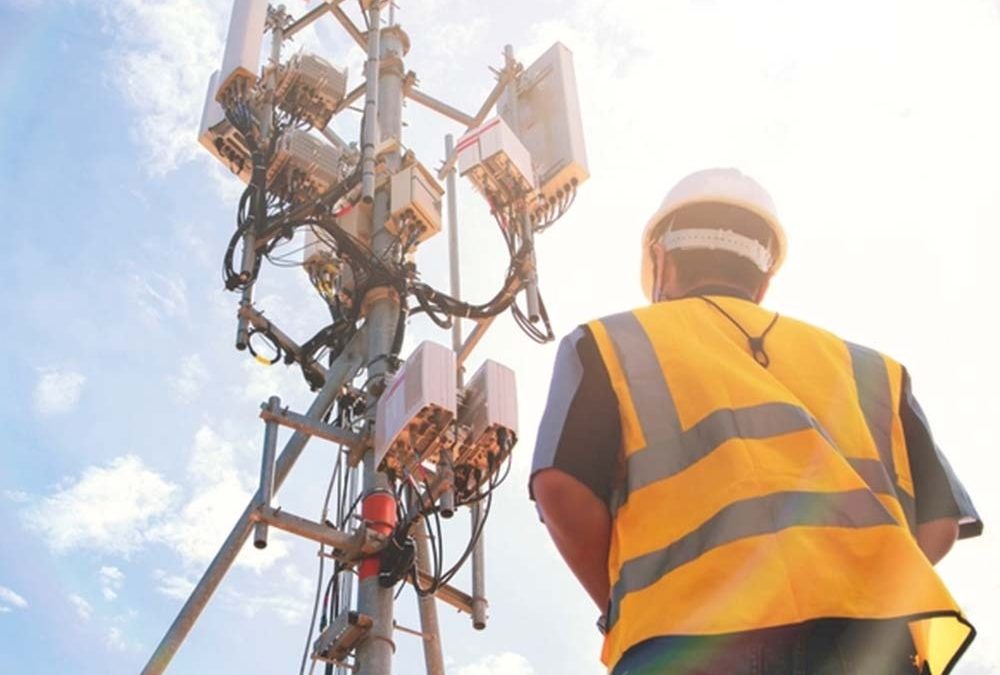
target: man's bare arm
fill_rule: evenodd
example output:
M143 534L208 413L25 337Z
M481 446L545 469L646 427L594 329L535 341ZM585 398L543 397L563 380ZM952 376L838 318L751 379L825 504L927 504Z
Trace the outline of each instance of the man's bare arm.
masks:
M586 486L568 474L556 469L548 469L536 474L532 481L533 492L551 537L565 561L602 613L607 609L610 591L607 565L611 530L611 520L606 504L601 500Z
M933 565L938 563L950 550L958 537L959 531L958 521L953 518L941 518L922 523L917 526L916 539L920 548Z

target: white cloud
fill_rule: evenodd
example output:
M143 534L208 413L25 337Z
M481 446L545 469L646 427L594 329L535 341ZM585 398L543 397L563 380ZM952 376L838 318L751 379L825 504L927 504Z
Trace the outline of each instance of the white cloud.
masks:
M523 656L510 652L505 652L498 655L489 655L472 664L463 667L458 670L458 675L531 675L535 672L532 666Z
M205 230L190 222L176 222L173 228L174 239L181 244L181 247L174 247L185 261L196 262L205 267L214 268L217 263L216 252L204 238ZM236 203L236 197L231 200L226 200L226 203Z
M123 585L125 576L121 570L113 566L101 566L98 576L102 594L106 601L111 601L115 600Z
M4 490L3 493L4 498L15 503L27 503L32 498L28 493L20 490Z
M75 409L79 401L82 388L86 381L86 377L80 373L72 370L62 370L54 368L41 368L39 372L39 379L36 385L34 396L35 408L40 414L47 415L70 412Z
M189 596L194 587L196 582L184 576L176 575L172 575L162 570L157 569L153 571L153 576L157 581L157 591L169 598L180 600L186 600Z
M187 468L190 488L182 497L178 487L144 465L141 459L133 455L120 456L105 466L90 466L81 475L25 510L22 514L27 525L42 535L52 549L58 553L86 549L127 556L150 543L161 543L177 551L186 566L202 566L214 556L256 489L256 475L240 469L234 445L204 425L196 433ZM260 572L288 554L288 545L276 532L263 552L248 546L237 559L237 564ZM107 567L101 569L102 593L111 601L121 585L117 568ZM180 586L173 580L165 586L176 592Z
M310 597L315 591L315 587L316 581L307 577L294 565L288 564L283 567L282 572L282 576L289 588L294 588L301 597Z
M225 203L235 204L246 189L246 185L225 166L212 157L206 154L205 159L205 165L212 183L215 187L218 197Z
M272 366L263 365L252 359L246 359L240 365L246 376L246 382L241 392L244 399L258 403L266 402L270 396L277 395L287 400L294 392L301 391L304 386L300 370L294 368L290 368L282 364L276 364Z
M292 625L300 624L307 617L310 610L310 603L307 599L284 593L280 593L268 595L240 593L229 598L230 604L238 608L247 619L252 619L262 612L272 612L281 620L287 624Z
M224 22L231 4L228 0L94 0L106 19L106 27L113 37L113 46L107 56L110 82L123 94L136 116L132 131L135 142L144 151L144 168L154 175L163 175L200 153L196 138L197 128L210 74L221 63Z
M186 566L200 566L212 559L255 491L256 485L252 476L244 475L239 469L233 444L220 436L208 426L202 426L196 433L187 471L194 489L179 513L157 524L150 532L151 537L168 545L180 554ZM259 571L266 568L287 554L287 545L273 535L266 550L261 551L247 546L237 560L237 564Z
M316 589L316 580L308 578L293 565L285 565L281 571L281 580L269 588L262 588L260 593L249 596L245 593L231 592L226 596L226 604L241 611L249 620L262 612L273 613L282 621L291 625L299 624L308 619Z
M116 627L110 627L105 637L105 645L110 649L114 651L125 651L127 647L123 634L120 628Z
M227 588L221 596L221 600L227 609L239 612L249 620L261 614L274 614L282 621L289 624L299 624L308 617L315 590L315 579L310 579L300 572L298 568L291 564L283 566L280 577L267 576L263 581L256 581L254 593ZM186 600L195 585L195 580L181 575L174 575L162 570L155 570L152 575L157 582L157 591L169 598L177 600Z
M281 569L280 578L276 576L268 576L255 582L255 589L253 593L227 588L221 597L224 606L231 610L237 611L250 620L262 613L275 615L282 621L289 624L299 624L308 617L315 590L315 579L308 579L295 565L287 564ZM161 570L155 570L153 576L157 583L157 590L166 597L177 600L186 600L195 585L196 581L185 576L171 574Z
M146 278L136 274L132 276L129 282L129 290L132 298L138 304L147 320L155 324L166 318L181 318L187 316L188 308L186 284L183 279L173 279L155 272Z
M179 370L176 374L167 376L167 381L175 398L182 402L189 403L195 400L200 395L202 388L209 378L209 374L200 355L192 354L182 359Z
M80 477L24 513L27 524L42 535L54 551L61 553L78 549L90 549L127 555L141 546L147 538L147 529L151 522L166 512L177 488L154 471L148 469L137 456L127 455L115 459L103 467L93 466L86 469Z
M9 613L16 609L24 609L28 607L27 601L20 595L9 588L4 586L0 586L0 613Z
M89 602L77 594L72 594L67 597L69 601L79 618L84 621L88 621L91 617L92 613L92 608Z
M95 624L94 630L99 630L103 632L103 640L105 647L112 651L126 651L129 647L121 626L137 617L138 613L134 610L129 610L124 613L104 620L99 617ZM66 597L79 619L84 622L89 622L93 617L94 613L92 605L84 597L74 593ZM105 576L115 579L124 578L116 568L103 567L101 571L102 583Z

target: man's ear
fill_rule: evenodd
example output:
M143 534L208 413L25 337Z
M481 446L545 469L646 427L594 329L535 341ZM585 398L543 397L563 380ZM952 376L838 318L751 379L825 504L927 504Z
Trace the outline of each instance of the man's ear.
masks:
M755 302L759 304L762 300L768 290L771 277L767 275L762 282L756 294L755 298Z
M666 252L661 243L655 241L651 246L652 259L653 263L653 285L652 302L659 302L662 298L664 290L664 279L667 257Z

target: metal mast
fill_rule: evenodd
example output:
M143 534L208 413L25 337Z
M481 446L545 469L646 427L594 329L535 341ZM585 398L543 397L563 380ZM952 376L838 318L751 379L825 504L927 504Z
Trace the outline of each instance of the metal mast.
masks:
M395 142L395 147L381 156L391 174L399 169L400 161L399 144L402 127L402 95L403 41L406 37L398 27L380 28L381 8L376 2L369 11L369 24L365 131L373 130L372 111L376 113L379 136L363 138L365 157L383 142ZM373 624L368 638L359 645L357 655L358 675L390 675L392 671L393 639L393 589L379 586L377 563L367 566L363 561L359 578L358 612L372 617ZM377 381L385 377L389 364L384 357L389 355L395 336L400 309L400 300L392 288L380 287L371 290L364 301L368 330L368 375ZM394 240L393 234L386 229L390 211L390 194L387 185L374 191L371 230L372 247L376 254L390 249ZM363 491L367 496L378 490L393 492L388 477L379 471L373 449L367 449L364 456ZM363 187L366 196L370 186L367 182Z
M512 371L490 361L466 383L463 364L498 315L511 310L523 331L539 342L552 337L538 292L533 238L565 213L587 173L568 49L551 49L528 85L553 77L532 109L544 136L525 149L518 106L525 72L508 45L494 88L473 116L422 92L403 62L411 44L389 0L360 0L366 26L361 30L342 9L343 0L325 0L296 20L262 0L235 0L222 71L212 76L200 134L202 144L248 183L224 266L227 290L240 291L236 347L253 352L251 337L262 333L287 364L297 363L317 395L304 415L288 410L275 395L260 407L265 427L259 488L142 671L146 675L163 673L253 532L255 547L266 548L271 527L320 543L337 562L333 575L343 583L338 601L325 599L321 634L312 647L312 658L361 675L391 675L396 629L394 618L394 586L404 580L416 586L427 674L444 675L444 665L436 603L440 600L470 615L475 629L486 627L484 509L517 436ZM299 227L329 249L309 278L325 300L335 323L300 345L254 307L254 287L264 257ZM388 445L378 446L382 407L402 382L407 368L396 372L408 297L441 326L452 328L452 348L436 347L454 373L450 409L429 407L414 411ZM463 125L465 133L458 143L448 134L438 179L446 179L451 288L447 295L420 282L410 255L417 244L441 229L441 188L410 151L402 153L403 102L407 98ZM481 306L460 300L456 164L488 200L511 257L506 281L494 298ZM343 484L353 499L361 473L360 513L338 514L338 523L315 522L272 506L272 500L312 437L339 445ZM281 63L282 42L329 13L366 53L365 83L346 92L346 75L318 57L298 55ZM472 594L466 594L447 583L459 566L445 572L432 554L422 519L451 516L457 505L471 508ZM363 113L359 147L349 145L326 126L330 119L362 99ZM271 34L270 59L258 77L259 49L265 27ZM279 454L276 448L279 425L295 430ZM512 129L500 119L483 124L499 102ZM351 609L352 569L357 571L357 610ZM472 332L463 340L461 317L473 321ZM321 347L333 354L326 367L316 355ZM520 293L526 294L527 315L515 303ZM238 268L232 263L237 245L243 245ZM325 142L302 129L318 128ZM535 165L558 167L537 175ZM363 372L367 379L359 389L353 384ZM339 417L328 422L336 404ZM544 321L545 333L532 325ZM327 608L334 618L325 626Z

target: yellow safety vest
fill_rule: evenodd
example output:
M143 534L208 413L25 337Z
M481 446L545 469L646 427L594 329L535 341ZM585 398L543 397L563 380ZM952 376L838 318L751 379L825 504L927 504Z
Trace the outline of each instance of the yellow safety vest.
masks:
M701 297L656 304L589 323L618 400L622 431L622 480L614 510L609 565L611 592L604 660L611 670L628 648L658 636L722 634L797 624L818 618L909 619L920 661L935 675L948 672L976 634L915 541L914 491L900 416L902 366L891 359L802 322L782 317L768 334L764 347L771 361L765 369L751 355L746 335ZM750 302L730 297L710 298L754 337L763 332L775 315Z

